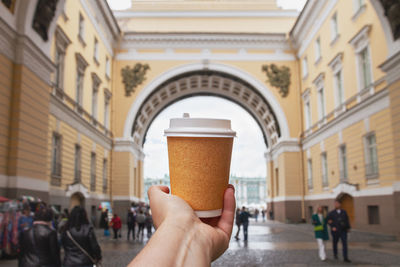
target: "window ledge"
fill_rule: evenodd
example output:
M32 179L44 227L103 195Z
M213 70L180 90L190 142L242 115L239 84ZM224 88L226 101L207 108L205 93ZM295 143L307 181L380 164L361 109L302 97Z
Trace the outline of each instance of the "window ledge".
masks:
M323 189L323 191L328 191L330 189L329 186L324 186Z
M355 21L356 21L359 16L363 13L364 13L365 9L366 9L366 5L364 3L363 5L358 8L358 9L354 14L352 18L353 23Z
M379 180L379 175L377 174L373 175L366 175L367 179L366 184L369 185L376 185L380 183Z
M304 74L302 78L303 80L303 81L307 79L309 75L308 76L308 71L305 75Z
M340 38L340 34L337 34L333 40L332 40L330 44L331 48L334 44L336 44L339 38Z
M86 43L83 38L79 33L78 35L78 39L80 43L81 43L83 47L86 47Z

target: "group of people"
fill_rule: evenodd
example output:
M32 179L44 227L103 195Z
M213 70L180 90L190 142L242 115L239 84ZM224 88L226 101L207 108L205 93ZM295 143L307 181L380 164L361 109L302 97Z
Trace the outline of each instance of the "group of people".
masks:
M147 237L150 238L152 234L153 222L149 206L146 206L142 203L138 204L132 203L131 207L132 208L128 209L126 220L127 226L127 239L129 242L131 235L133 240L138 239L143 239L145 227L147 231ZM108 208L101 215L99 224L100 228L104 229L104 236L109 236L109 227L111 227L113 231L115 241L122 237L122 222L120 217L115 213L110 221Z
M21 231L19 235L19 245L18 262L20 267L43 266L62 266L68 267L71 266L92 266L101 262L101 250L96 238L93 227L89 222L86 211L82 206L75 206L69 214L64 212L62 220L57 225L55 223L53 210L44 203L40 203L36 208L33 215L29 209L24 209L24 217L20 218L21 223L20 227ZM61 245L64 250L64 257L61 262L60 249Z
M236 209L235 222L237 227L237 231L235 237L236 240L239 240L240 227L242 226L243 227L243 231L244 241L247 241L248 239L248 233L249 217L251 217L251 214L247 211L245 206L243 206L242 209Z
M351 262L348 257L347 239L347 235L351 228L348 215L344 209L341 209L341 204L340 200L335 200L335 209L327 214L325 217L324 211L322 206L318 206L317 213L312 215L312 223L314 226L315 237L317 241L319 249L319 256L322 261L324 261L327 259L325 249L324 241L329 240L328 225L330 226L331 233L333 245L333 250L334 258L338 260L338 244L339 240L341 240L343 252L343 258L344 262Z

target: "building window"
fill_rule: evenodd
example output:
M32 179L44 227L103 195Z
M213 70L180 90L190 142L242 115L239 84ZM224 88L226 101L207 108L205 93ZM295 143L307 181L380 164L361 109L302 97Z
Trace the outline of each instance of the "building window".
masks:
M364 89L370 86L372 81L371 76L372 78L371 71L371 65L369 51L369 47L367 46L358 53L359 69L360 73L361 85L361 89Z
M85 22L83 17L82 14L79 14L79 27L78 38L81 43L85 45L84 39L86 38L84 38L85 32Z
M77 109L80 114L83 110L82 105L83 107L83 94L84 74L86 67L87 69L88 64L81 54L77 53L76 54L77 69L76 84L76 95L75 100L77 104Z
M104 94L104 127L107 129L109 129L109 122L110 112L110 108L111 92L109 90L105 89Z
M321 57L321 48L320 37L318 37L315 42L315 62L318 63L320 61Z
M74 167L74 182L76 183L80 183L81 181L81 146L78 144L76 144L75 147Z
M67 36L62 29L58 26L57 27L55 33L55 46L54 63L56 67L55 72L54 83L56 96L63 97L64 83L64 72L65 56L66 50L69 45L71 42Z
M110 76L110 67L111 69L110 65L110 61L108 57L106 57L106 76L109 80Z
M368 211L368 223L371 225L375 225L380 224L379 207L380 206L372 205L367 207Z
M101 82L100 78L98 77L96 73L92 72L92 115L94 120L93 122L94 124L97 122L98 112L97 113L98 107L98 93Z
M325 152L321 154L321 161L322 179L322 185L323 187L327 187L329 185L328 176L328 171L327 156L326 152Z
M91 174L90 183L90 187L91 191L96 191L96 153L92 152L91 155L90 176Z
M342 182L346 182L348 179L347 160L347 158L346 145L343 145L339 147L339 157L340 177L340 181Z
M308 180L308 188L309 190L313 189L313 183L312 166L312 160L310 159L308 159L307 164Z
M94 59L97 64L99 64L99 44L97 39L95 37L94 40Z
M106 193L108 188L108 174L107 159L103 159L103 193Z
M336 89L337 106L341 106L344 102L344 91L342 79L342 72L340 69L334 76L335 89Z
M310 91L308 88L303 94L302 96L304 105L304 112L305 126L306 130L310 128L311 126L312 121L311 118L311 113L310 96Z
M332 16L331 21L331 40L333 44L339 36L338 28L337 13L336 13Z
M61 184L61 173L62 169L61 160L61 137L62 136L57 133L53 133L52 140L52 148L51 169L51 184L54 185L60 186Z
M374 133L371 133L366 136L364 140L365 150L365 163L366 177L369 178L376 178L378 175L378 159L377 154L376 137Z
M302 61L302 70L303 78L307 77L308 73L308 62L307 57L304 57Z
M362 11L365 7L365 0L353 0L353 3L355 16L362 12Z
M279 194L279 169L277 168L275 168L276 188L276 196L280 195Z
M323 119L325 116L325 100L324 87L321 87L318 91L318 97L319 113L319 119Z

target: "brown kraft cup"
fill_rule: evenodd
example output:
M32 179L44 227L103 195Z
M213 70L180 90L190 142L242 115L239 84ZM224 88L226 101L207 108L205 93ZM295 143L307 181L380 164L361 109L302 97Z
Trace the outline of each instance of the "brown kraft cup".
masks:
M187 202L194 210L199 217L215 217L221 215L223 204L223 196L229 181L230 168L233 140L236 134L231 129L229 120L194 118L190 118L185 113L183 118L171 119L169 129L165 130L165 134L167 137L171 190L171 194L179 196Z

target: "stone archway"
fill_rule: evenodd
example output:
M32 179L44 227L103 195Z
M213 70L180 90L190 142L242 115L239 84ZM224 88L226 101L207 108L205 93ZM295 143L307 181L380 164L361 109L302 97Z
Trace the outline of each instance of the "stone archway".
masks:
M124 133L124 139L133 141L134 145L140 149L144 143L147 130L156 116L164 109L175 102L185 98L197 95L212 95L228 99L240 105L252 115L262 130L267 147L270 148L281 140L289 140L289 129L286 117L278 101L268 88L262 83L247 73L234 67L215 63L204 62L202 63L185 65L169 71L163 74L143 89L131 107L125 122Z

